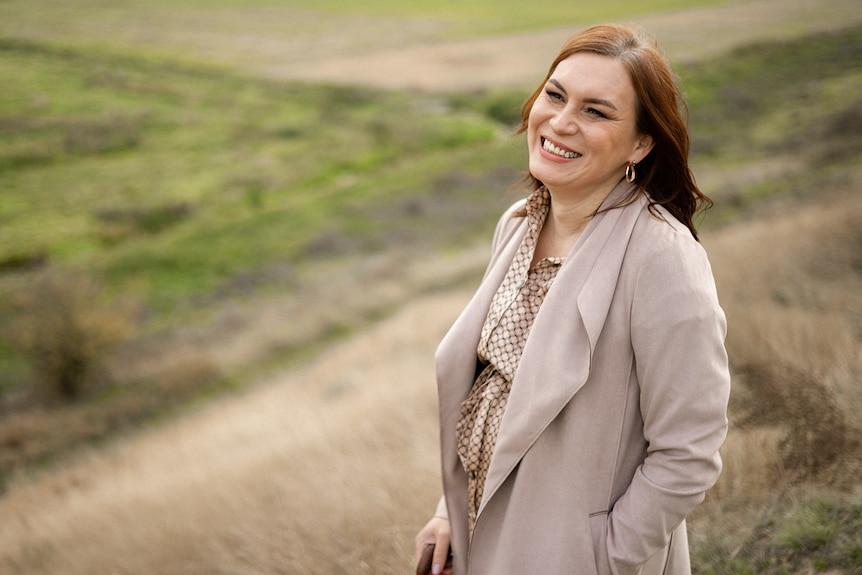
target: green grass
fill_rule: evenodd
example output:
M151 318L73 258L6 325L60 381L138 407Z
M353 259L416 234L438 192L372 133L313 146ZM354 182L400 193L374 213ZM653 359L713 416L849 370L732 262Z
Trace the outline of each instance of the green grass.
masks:
M734 159L748 157L752 151L779 151L799 147L810 147L812 142L830 136L823 130L840 127L828 125L862 105L862 67L858 66L862 58L862 30L858 26L806 40L753 45L735 51L732 57L685 66L680 71L691 110L692 130L696 152L706 154L715 153ZM847 132L855 132L857 126L844 126Z
M716 166L732 169L784 159L787 169L768 179L758 179L710 191L719 201L707 218L709 223L723 223L731 220L750 207L782 195L806 195L825 178L842 177L843 166L858 162L862 153L862 82L862 27L857 26L794 41L759 44L741 48L725 58L680 67L679 71L689 103L692 144L692 162L695 169Z
M325 229L347 229L359 244L400 225L396 220L374 230L354 225L359 205L367 215L395 201L428 193L420 179L429 166L472 149L461 161L481 171L508 160L484 155L480 148L507 149L506 127L470 107L440 113L429 97L358 89L269 82L196 67L169 65L8 41L0 45L0 84L15 86L0 99L0 122L5 136L0 144L0 171L5 183L0 205L0 265L44 253L56 265L88 268L106 275L113 285L145 282L155 307L171 313L173 305L196 293L214 289L226 279L276 261L297 263L304 258L305 246Z
M0 172L4 188L0 198L0 302L21 285L21 269L46 263L87 270L106 279L117 292L142 285L154 317L177 317L188 301L268 266L296 267L311 259L384 250L390 237L411 237L420 246L454 242L486 233L506 198L504 179L490 176L504 172L514 182L524 154L509 132L525 93L499 91L448 97L260 80L205 66L160 61L10 39L0 41ZM797 42L769 44L740 50L731 57L680 69L690 101L695 164L732 163L818 147L825 165L839 148L852 159L858 152L860 28L854 28ZM739 190L729 213L786 189L790 182L766 182Z
M833 569L848 575L862 574L862 507L860 502L833 495L820 495L807 498L794 505L781 504L769 507L763 522L753 528L743 542L733 542L735 549L730 549L719 540L728 534L717 534L692 549L693 575L787 575L799 572L806 565L810 565L817 573Z

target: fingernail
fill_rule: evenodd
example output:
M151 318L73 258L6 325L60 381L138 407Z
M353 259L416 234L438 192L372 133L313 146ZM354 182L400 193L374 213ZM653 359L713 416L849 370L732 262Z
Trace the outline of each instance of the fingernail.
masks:
M439 575L442 571L442 565L440 564L434 564L431 571L433 575Z

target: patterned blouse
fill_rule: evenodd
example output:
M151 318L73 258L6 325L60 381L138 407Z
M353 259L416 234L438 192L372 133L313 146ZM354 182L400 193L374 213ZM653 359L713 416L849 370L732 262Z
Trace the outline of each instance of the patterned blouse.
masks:
M528 231L503 281L494 296L482 330L477 353L483 369L475 381L470 394L464 402L457 428L459 457L468 476L468 515L469 535L471 539L483 493L488 470L511 387L527 337L543 300L565 258L546 258L530 269L538 237L550 208L550 194L543 188L533 193L527 200L526 207Z

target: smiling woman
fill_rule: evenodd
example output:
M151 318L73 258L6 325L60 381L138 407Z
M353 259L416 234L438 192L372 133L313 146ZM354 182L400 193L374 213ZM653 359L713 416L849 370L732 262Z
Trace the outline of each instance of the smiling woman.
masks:
M527 134L530 174L554 193L558 206L569 197L574 198L591 213L596 209L619 180L619 173L630 165L630 170L650 152L654 143L651 135L639 133L637 123L637 102L632 84L621 62L611 57L580 51L559 63L541 94L534 101L529 114ZM588 220L581 217L580 224L572 233L580 233ZM564 255L572 245L562 244L564 252L553 255Z
M690 567L685 518L719 477L721 461L718 451L726 435L730 378L724 342L726 325L706 255L697 240L691 216L709 200L696 187L687 164L688 136L680 111L682 97L668 65L652 42L628 27L607 25L589 28L564 45L543 82L523 106L520 130L527 133L530 196L512 207L498 222L489 266L475 296L441 343L436 353L444 495L435 514L415 538L417 559L434 546L430 574L525 573L607 575L613 574L689 575Z
M626 180L631 184L637 179L641 190L649 195L651 201L664 206L698 238L692 217L698 210L711 205L711 201L698 189L688 164L690 141L686 120L680 112L688 107L669 66L655 45L642 38L615 34L617 27L598 27L590 30L608 30L579 35L563 48L551 66L544 85L535 90L522 107L519 132L527 132L530 155L530 170L527 179L534 190L546 185L541 157L565 162L576 158L559 158L552 148L561 149L562 140L601 144L603 148L590 155L587 160L598 158L609 163L607 177L603 184L605 188L616 181L615 174L624 166ZM556 178L575 175L570 171L553 171L548 175ZM545 148L547 139L558 134L559 142L551 139L552 151ZM604 197L600 186L598 192L599 204ZM657 153L650 153L656 145ZM576 166L589 163L579 161Z

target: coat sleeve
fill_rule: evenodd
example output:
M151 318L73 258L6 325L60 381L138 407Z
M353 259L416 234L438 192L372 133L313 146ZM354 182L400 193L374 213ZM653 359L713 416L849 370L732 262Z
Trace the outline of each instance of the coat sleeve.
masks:
M703 248L685 233L668 226L666 234L652 246L638 273L631 313L631 336L640 391L640 406L648 455L637 470L627 490L615 504L609 516L608 531L608 553L614 575L636 573L640 565L668 544L670 536L716 481L722 468L718 451L727 433L727 406L730 389L730 378L725 344L726 320L719 304L711 269Z

